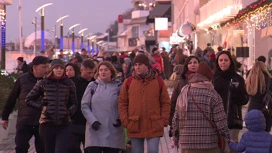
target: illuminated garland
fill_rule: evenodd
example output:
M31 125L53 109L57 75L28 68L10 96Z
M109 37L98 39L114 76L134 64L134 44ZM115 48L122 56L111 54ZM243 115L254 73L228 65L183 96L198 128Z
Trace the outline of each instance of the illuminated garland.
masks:
M214 26L209 28L209 30L215 29L222 28L226 26L231 24L232 25L241 23L242 21L246 19L247 21L252 15L263 12L269 8L272 8L272 0L259 0L249 5L245 8L239 11L237 15L233 18L220 24L215 27ZM264 14L265 17L268 14Z

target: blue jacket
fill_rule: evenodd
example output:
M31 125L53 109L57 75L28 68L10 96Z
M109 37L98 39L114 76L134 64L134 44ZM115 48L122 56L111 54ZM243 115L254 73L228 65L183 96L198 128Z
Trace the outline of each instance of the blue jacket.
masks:
M262 112L258 110L252 110L247 113L247 114L245 118L245 121L248 131L243 134L241 139L239 143L231 142L229 144L230 149L236 152L240 152L253 153L272 153L272 137L269 133L265 131L266 123L264 116Z

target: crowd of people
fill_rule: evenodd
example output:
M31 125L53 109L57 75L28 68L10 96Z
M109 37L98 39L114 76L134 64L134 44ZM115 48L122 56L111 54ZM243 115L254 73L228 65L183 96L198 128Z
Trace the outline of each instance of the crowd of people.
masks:
M91 56L83 49L75 54L70 58L61 51L57 57L50 50L50 56L36 56L28 66L21 56L19 57L17 71L20 75L16 81L2 112L2 126L5 130L8 126L8 119L17 101L19 105L15 139L16 153L27 153L29 148L29 141L34 135L36 153L82 153L81 147L83 144L85 153L118 153L127 149L130 142L132 153L144 153L144 142L147 141L147 153L158 153L160 137L164 135L164 127L170 126L169 136L173 139L173 146L179 147L182 153L218 153L223 151L218 145L218 134L223 136L226 144L223 152L227 153L238 152L256 153L265 152L272 152L272 137L269 133L271 129L271 114L263 111L265 105L264 99L272 88L271 76L265 64L265 57L258 58L248 74L246 81L238 72L237 66L239 65L230 51L225 51L219 46L217 54L208 43L207 48L203 50L197 48L192 55L185 55L182 49L174 47L168 52L163 48L154 47L151 52L141 49L136 50L128 54L124 52L111 54L105 53L95 56ZM245 118L245 123L249 131L244 134L239 142L238 135L243 126L242 107L249 103L248 112ZM170 80L175 82L173 93L170 97L164 80Z

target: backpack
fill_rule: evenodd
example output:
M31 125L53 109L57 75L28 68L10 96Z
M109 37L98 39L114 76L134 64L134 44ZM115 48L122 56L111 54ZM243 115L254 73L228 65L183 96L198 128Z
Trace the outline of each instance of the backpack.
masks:
M265 94L263 98L263 108L262 112L267 116L272 116L272 98L270 90L271 82L270 77L267 82L268 82L266 86L266 89Z
M91 89L91 95L93 96L97 88L98 84L98 82L97 81L93 81L95 86Z
M162 78L159 76L157 78L159 85L160 90L160 94L161 96L163 86L163 82L164 83ZM132 80L133 77L131 76L127 78L126 85L126 91L128 92L130 84L131 84Z

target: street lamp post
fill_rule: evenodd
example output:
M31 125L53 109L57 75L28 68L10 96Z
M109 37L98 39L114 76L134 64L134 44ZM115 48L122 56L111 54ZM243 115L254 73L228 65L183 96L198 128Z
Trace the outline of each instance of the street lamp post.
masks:
M91 36L88 37L88 43L89 49L88 47L90 53L90 41L92 41L91 47L92 49L92 55L94 55L94 41L96 37L96 35L92 35L94 36L89 37Z
M76 25L72 25L69 29L70 30L72 30L72 51L74 55L75 47L75 43L74 38L75 36L74 32L74 28L80 25L81 24L74 24Z
M81 30L77 33L80 34L81 34L81 49L85 48L84 47L84 39L83 41L84 37L84 31L85 31L89 28L86 28Z
M45 17L44 12L44 8L53 4L54 3L48 3L46 4L45 4L41 6L37 9L36 8L36 12L40 11L41 9L41 49L44 50L45 50L45 33L44 29L45 31L44 24L44 19Z
M37 32L37 17L35 17L32 22L32 24L34 24L35 37L34 42L34 52L33 53L35 57L36 55L36 46Z
M60 22L60 50L63 50L64 49L63 36L63 19L69 17L69 15L67 15L65 16L60 17L56 22L58 22L56 23Z
M1 68L4 69L5 69L6 65L5 53L6 51L6 5L4 5L3 7L3 11L2 9L0 13L1 27L1 44L2 42L1 49Z

